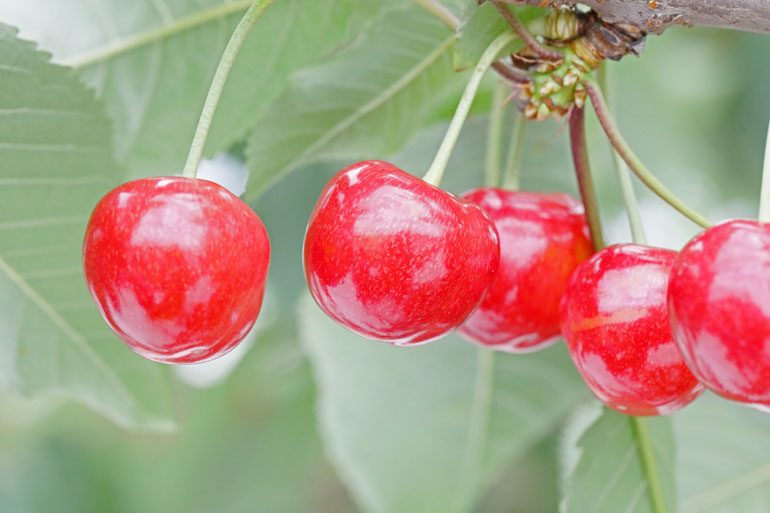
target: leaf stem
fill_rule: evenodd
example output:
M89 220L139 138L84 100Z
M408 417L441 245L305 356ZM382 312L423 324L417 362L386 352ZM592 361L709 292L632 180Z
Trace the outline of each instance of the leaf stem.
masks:
M214 76L202 110L183 172L183 176L189 178L195 178L211 123L227 79L235 59L250 30L261 16L275 0L255 0L246 12L234 31L224 51Z
M449 28L450 30L455 31L459 28L460 22L459 18L447 7L438 0L413 0L413 2L423 8Z
M195 13L186 17L175 20L173 23L155 28L113 41L105 46L66 58L61 61L62 65L79 68L94 64L128 52L137 48L160 41L187 30L205 23L223 18L246 10L250 4L252 0L238 0Z
M492 0L493 5L495 6L505 20L512 28L525 44L533 50L537 55L546 60L557 62L563 60L563 55L559 52L550 50L541 45L517 17L504 3L499 0Z
M627 214L633 242L637 244L646 245L647 240L636 197L628 168L617 152L611 145L610 148L611 156L620 187L622 196ZM602 63L598 71L598 79L600 87L605 97L605 100L609 106L607 70L606 64Z
M758 220L763 223L770 222L770 123L769 123L764 157L763 170L761 186L760 202Z
M598 203L591 174L585 135L585 122L584 109L573 106L569 115L570 141L575 170L581 197L585 208L586 218L590 233L594 250L598 251L604 248L604 243L598 209Z
M450 125L432 164L423 179L430 184L438 186L440 182L469 111L479 87L482 77L501 51L517 36L511 32L503 32L487 47L473 71L460 100Z
M474 492L477 488L482 457L487 437L492 394L494 390L493 384L494 374L494 363L495 355L493 350L479 347L476 351L477 358L476 365L476 374L471 407L468 440L464 457L463 474L462 482L466 484L461 489L464 497L460 504L469 505L472 501Z
M707 228L712 225L706 218L690 207L665 187L663 183L648 170L630 148L622 136L614 120L609 112L600 89L592 80L585 80L585 85L595 110L597 117L612 145L634 173L648 188L678 211L700 226Z
M521 115L517 118L514 126L504 172L502 187L507 190L517 190L520 186L520 172L526 129L526 120Z
M666 506L661 482L653 449L652 440L649 433L646 418L631 416L629 419L636 441L639 455L641 460L646 480L649 486L649 493L654 513L666 513Z
M501 156L503 124L504 116L504 102L507 90L506 84L501 80L497 80L493 90L492 104L490 109L485 160L485 182L487 186L496 187L500 184L501 166Z

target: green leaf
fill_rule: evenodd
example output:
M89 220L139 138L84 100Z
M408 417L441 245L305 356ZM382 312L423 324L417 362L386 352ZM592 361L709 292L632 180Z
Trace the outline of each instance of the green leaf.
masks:
M101 196L122 178L122 172L110 155L110 126L102 107L68 69L48 64L48 55L36 51L34 45L16 38L16 30L0 23L0 203L0 385L24 396L54 395L67 396L88 405L128 428L169 429L171 422L152 408L164 395L157 366L143 362L141 366L107 329L86 290L80 258L80 246L90 211ZM154 387L152 394L143 393Z
M770 500L770 415L707 394L674 416L674 430L677 438L678 470L677 474L681 498L680 513L767 513Z
M648 478L653 474L645 469L640 453L640 441L634 418L602 407L598 412L582 412L576 416L566 434L563 446L564 480L560 512L565 513L661 513L653 505ZM655 467L654 474L661 484L667 512L673 513L675 501L674 470L674 442L670 419L665 417L639 419L647 425L652 444Z
M458 40L453 57L453 63L456 69L461 70L474 66L478 61L484 51L498 35L510 27L492 3L488 2L480 6L475 6L465 11L461 19L461 24L458 33ZM549 10L536 7L522 6L508 6L519 18L524 23L545 15ZM521 50L522 42L518 39L509 45L508 52Z
M398 150L424 123L436 105L450 92L456 90L462 79L453 72L450 61L454 36L438 21L416 6L393 9L384 15L351 46L328 63L304 70L294 75L289 89L277 103L272 106L255 128L247 148L248 164L251 172L246 194L255 197L282 176L303 164L320 159L344 159L381 158Z
M302 340L313 365L319 390L319 418L321 432L332 461L362 507L370 512L420 513L430 511L448 513L468 511L478 497L507 463L547 435L575 401L585 397L586 393L562 345L530 355L520 356L494 353L480 349L454 335L424 346L407 349L361 338L336 324L322 313L309 296L305 296L299 305Z
M119 160L126 162L132 176L168 175L181 172L198 118L217 64L232 31L252 0L201 0L194 2L187 0L101 0L97 2L69 2L64 10L58 0L43 0L36 2L8 2L0 6L0 18L14 22L54 54L58 62L77 67L104 100L115 123L115 148ZM348 40L383 5L377 0L282 0L271 7L249 35L233 67L214 119L205 154L210 155L242 139L253 122L285 88L289 74L327 54Z

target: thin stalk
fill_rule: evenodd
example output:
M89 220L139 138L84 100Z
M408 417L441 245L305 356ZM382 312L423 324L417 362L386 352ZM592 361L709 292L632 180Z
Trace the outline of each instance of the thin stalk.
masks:
M611 156L619 183L623 200L627 214L631 232L634 243L643 245L647 245L647 240L637 201L636 195L634 191L629 170L625 163L611 145L610 147ZM605 97L605 101L610 105L610 99L608 93L607 67L603 62L598 71L598 78L600 87Z
M496 187L500 184L501 166L501 156L503 124L504 102L508 88L504 82L497 80L493 91L492 105L490 110L485 161L485 184L492 187Z
M526 129L526 121L522 116L518 117L514 126L504 171L502 187L507 190L517 190L520 186L520 173Z
M763 169L759 211L758 220L763 223L770 222L770 125L769 123L765 151Z
M648 486L649 493L654 513L666 513L667 509L662 488L661 479L658 471L651 438L649 432L646 419L639 417L628 417L636 440L639 455L641 460Z
M423 179L427 182L437 186L440 182L476 94L483 76L497 56L516 36L511 32L505 32L497 37L484 52L474 69L463 93L445 136L433 162Z
M463 495L459 503L464 504L471 504L474 492L479 482L482 457L486 444L489 428L489 420L492 394L493 390L495 351L485 348L478 348L476 352L477 357L476 366L476 374L471 407L468 440L465 450L463 466L463 480L465 484L460 490Z
M593 247L596 252L604 248L604 243L598 209L598 203L591 174L585 134L585 122L584 109L574 106L571 111L569 119L570 137L571 148L576 175L581 196L585 209L586 218L591 236Z
M211 123L225 84L235 59L250 30L261 16L275 0L255 0L246 12L234 31L224 51L214 76L202 110L183 172L183 176L189 178L195 178Z
M707 228L711 226L710 221L686 204L674 194L648 170L630 148L622 136L609 111L599 87L590 80L585 80L585 85L600 123L614 148L628 165L632 172L653 192L682 214L700 226Z
M502 60L499 60L492 64L492 68L502 77L514 83L520 84L527 83L531 80L531 78L528 73L512 66Z
M559 52L550 50L541 45L516 16L504 3L499 0L492 0L493 5L495 6L502 16L526 45L532 49L537 55L546 60L551 61L561 61L564 55Z
M448 27L451 31L457 31L460 23L459 18L447 7L437 0L413 0L413 2L427 11Z

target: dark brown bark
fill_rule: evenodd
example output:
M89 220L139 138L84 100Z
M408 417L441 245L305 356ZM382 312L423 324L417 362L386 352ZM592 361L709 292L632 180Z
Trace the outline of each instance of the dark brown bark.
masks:
M705 26L725 28L764 33L770 33L770 0L582 0L578 1L574 0L502 0L506 2L521 5L537 5L555 7L580 3L588 6L595 10L604 21L612 23L631 23L650 33L660 33L671 26Z

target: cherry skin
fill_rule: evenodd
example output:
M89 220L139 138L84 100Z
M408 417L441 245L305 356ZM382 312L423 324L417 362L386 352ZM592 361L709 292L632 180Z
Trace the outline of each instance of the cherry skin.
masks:
M671 274L668 295L670 319L675 339L686 361L695 375L709 388L727 398L737 401L770 406L770 226L753 220L732 220L715 225L698 235L688 243L677 258Z
M623 413L638 416L661 415L678 410L696 398L705 389L687 367L673 339L667 315L666 296L669 272L677 255L674 251L631 244L610 246L598 252L578 267L570 279L561 306L562 329L570 355L590 389L607 406Z
M488 347L515 353L531 352L547 346L556 341L560 334L559 305L568 280L574 269L593 252L582 204L567 194L545 194L489 188L481 188L462 194L464 198L482 207L494 221L500 238L501 255L499 268L494 281L477 311L460 328L460 334L472 341Z
M245 203L222 187L206 180L177 177L156 177L128 182L109 192L95 207L87 227L83 248L83 264L88 288L100 312L112 330L135 352L149 359L165 363L197 363L217 358L231 350L245 337L257 318L263 298L270 254L268 236L259 218Z
M470 316L491 284L499 261L499 243L494 224L480 208L407 173L388 163L379 161L364 161L341 170L325 187L310 217L304 244L304 269L311 293L321 308L339 323L362 336L399 345L410 345L432 341L451 332Z

